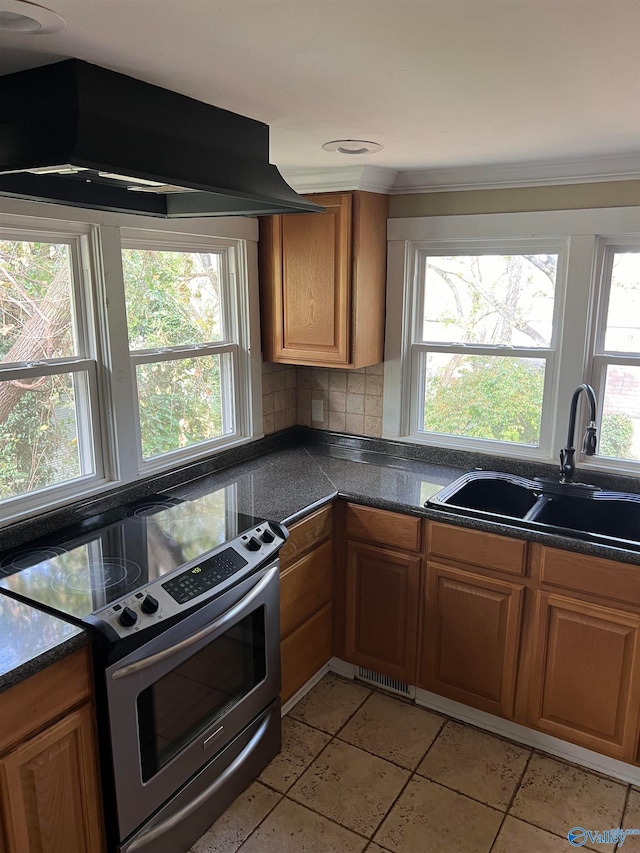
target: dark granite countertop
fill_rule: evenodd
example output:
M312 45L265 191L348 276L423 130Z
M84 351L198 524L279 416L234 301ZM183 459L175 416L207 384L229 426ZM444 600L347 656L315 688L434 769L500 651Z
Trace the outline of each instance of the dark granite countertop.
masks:
M80 648L88 642L88 637L83 629L6 596L0 596L0 692L16 684L59 659Z
M187 471L188 481L180 483L177 474L147 488L192 500L224 488L239 512L290 524L337 497L366 505L452 523L461 526L539 542L555 547L640 565L640 552L594 544L573 538L523 529L516 526L471 518L424 506L426 500L476 464L478 460L450 454L433 462L421 457L410 447L405 450L391 442L336 439L336 443L304 440L305 436L292 435L289 446L282 440L263 445L267 452L257 456L254 449L249 461L240 461L236 452L227 468L204 474L201 468ZM76 627L0 595L0 625L3 641L0 656L0 691L70 652L89 639ZM122 504L132 499L123 492Z

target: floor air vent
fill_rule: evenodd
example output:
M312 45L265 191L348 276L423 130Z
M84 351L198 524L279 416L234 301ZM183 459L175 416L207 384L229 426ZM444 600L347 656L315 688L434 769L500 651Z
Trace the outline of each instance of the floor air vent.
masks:
M381 674L367 668L359 667L355 676L360 680L382 687L387 690L405 697L413 698L415 694L415 688L405 682Z

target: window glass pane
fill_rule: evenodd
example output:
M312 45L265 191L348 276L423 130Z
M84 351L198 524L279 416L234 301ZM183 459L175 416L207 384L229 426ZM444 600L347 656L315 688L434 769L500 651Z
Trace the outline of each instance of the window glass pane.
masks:
M222 412L222 366L228 357L215 355L136 365L143 459L151 457L221 436L225 433Z
M617 252L614 254L605 339L605 349L609 351L632 352L640 352L640 252Z
M536 347L547 347L551 344L555 287L558 256L545 254L529 255L466 255L451 257L428 257L426 261L423 322L423 341L447 342Z
M430 353L426 355L424 415L423 429L432 432L534 445L539 443L545 369L545 359L536 359Z
M76 418L77 393L76 388L81 382L86 388L87 375L74 379L74 374L67 374L0 381L0 498L4 499L71 480L83 474L79 446L82 441Z
M608 365L607 370L604 398L602 406L602 419L597 452L604 456L640 461L640 367L615 365Z
M134 350L220 341L224 338L220 285L221 271L220 256L214 253L194 252L151 251L125 248L122 252L127 309L130 350Z
M69 246L65 244L0 240L0 362L24 362L77 355L74 340L70 257Z

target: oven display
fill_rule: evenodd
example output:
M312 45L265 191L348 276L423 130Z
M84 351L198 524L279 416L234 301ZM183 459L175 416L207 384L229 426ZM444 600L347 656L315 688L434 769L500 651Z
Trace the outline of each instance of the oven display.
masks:
M228 548L188 570L173 579L162 584L162 586L177 603L183 604L214 587L247 565L247 561L232 548Z

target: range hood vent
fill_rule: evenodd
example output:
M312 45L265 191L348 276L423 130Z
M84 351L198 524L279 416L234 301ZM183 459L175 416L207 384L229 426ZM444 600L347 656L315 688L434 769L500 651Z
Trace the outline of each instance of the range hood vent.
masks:
M275 166L269 164L269 130L268 125L77 59L72 59L0 77L0 195L90 208L168 218L315 212L323 209L298 195L284 180Z

